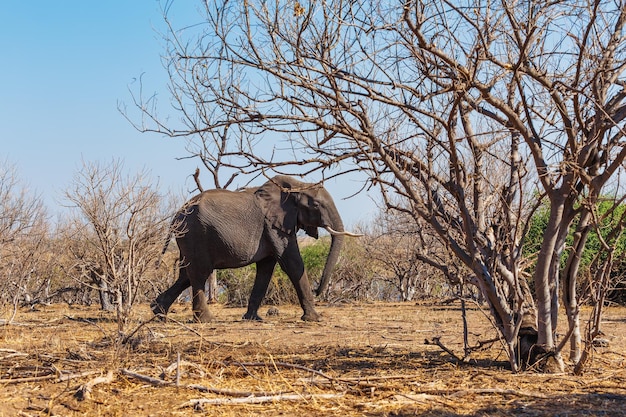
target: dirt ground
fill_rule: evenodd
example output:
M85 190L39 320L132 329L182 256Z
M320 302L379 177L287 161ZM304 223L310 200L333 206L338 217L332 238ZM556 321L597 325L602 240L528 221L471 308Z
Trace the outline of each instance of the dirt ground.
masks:
M570 373L553 375L529 372L513 375L500 343L487 343L464 364L432 343L434 337L456 354L462 356L461 315L459 305L374 304L318 305L325 320L321 323L305 323L299 320L301 312L297 306L281 306L278 313L259 323L239 320L245 309L211 306L218 319L210 324L192 324L189 304L175 305L167 322L151 321L152 315L147 306L141 306L125 329L126 343L117 343L119 331L115 316L87 307L45 306L18 312L11 325L6 324L11 312L1 314L0 329L0 416L182 416L186 415L229 416L255 415L314 416L537 416L626 416L626 308L611 308L606 311L603 327L609 346L596 348L592 361L581 378ZM485 315L475 308L468 312L472 347L496 337Z

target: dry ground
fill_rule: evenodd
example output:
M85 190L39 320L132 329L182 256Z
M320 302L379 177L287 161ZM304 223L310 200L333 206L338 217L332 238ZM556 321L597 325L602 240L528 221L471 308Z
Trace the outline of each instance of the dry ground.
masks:
M469 363L458 364L452 356L424 340L439 337L442 343L461 355L461 318L458 305L377 304L320 305L318 309L325 316L322 323L301 323L299 307L279 306L280 314L257 324L239 320L245 309L212 306L218 320L209 324L192 324L188 305L175 305L168 322L149 321L152 316L147 306L138 307L135 318L127 325L125 333L138 329L124 345L115 342L118 332L115 317L92 308L59 306L40 307L35 311L19 311L12 324L6 326L7 311L0 325L0 416L82 415L97 416L260 415L311 416L467 416L541 415L562 416L626 416L626 307L606 310L604 330L610 346L596 349L592 362L582 377L532 373L512 374L500 344L494 343L475 353ZM468 312L472 346L496 336L482 312L474 309Z

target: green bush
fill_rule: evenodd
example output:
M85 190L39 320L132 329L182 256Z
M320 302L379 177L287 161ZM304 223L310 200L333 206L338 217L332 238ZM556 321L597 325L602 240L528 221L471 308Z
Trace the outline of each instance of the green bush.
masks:
M218 291L218 302L235 306L246 306L253 285L256 272L256 265L251 265L246 267L235 269L218 270L217 275L218 286L222 287Z
M548 205L543 205L531 219L531 223L523 245L524 255L533 261L526 272L533 273L536 261L536 255L538 254L550 214ZM626 234L622 234L616 242L607 242L614 250L613 256L616 261L611 274L617 289L623 292L623 283L625 271L623 258L626 253ZM597 230L591 229L581 259L580 274L589 274L594 272L589 270L593 260L602 248ZM601 236L606 240L609 232L614 228L626 209L626 205L622 204L609 216L603 220L600 229ZM573 233L576 227L576 222L570 227L570 233L566 241L566 248L563 252L561 259L561 267L564 267L574 240ZM598 203L597 210L599 216L605 215L613 205L611 198ZM614 293L611 298L619 300L626 298L623 294Z
M246 306L253 286L256 274L256 265L252 264L248 266L237 269L222 270L218 271L218 284L221 288L218 297L218 302L241 307ZM330 238L322 238L309 245L301 246L301 253L312 287L319 281L325 264L330 244ZM297 295L289 278L277 264L263 303L267 305L298 304Z
M301 253L307 272L310 282L319 284L330 248L330 237L322 237L311 244L301 247Z

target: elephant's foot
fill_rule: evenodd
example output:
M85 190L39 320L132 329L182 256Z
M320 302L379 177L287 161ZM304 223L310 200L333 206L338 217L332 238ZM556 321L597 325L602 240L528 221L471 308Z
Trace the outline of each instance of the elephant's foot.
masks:
M193 317L195 322L202 323L208 323L214 320L215 316L207 309L209 308L205 308L199 311L193 311Z
M256 312L252 313L250 312L246 312L242 317L243 320L254 321L263 321L263 320Z
M314 322L319 322L323 321L321 315L314 311L312 312L305 312L301 318L301 320L305 321Z
M157 298L157 301L156 301L151 304L151 308L154 314L154 315L158 316L162 319L164 319L167 313L167 309L160 303L159 302Z
M211 322L215 318L208 308L207 304L207 300L203 289L199 289L194 287L192 294L193 294L192 303L193 321L201 323L206 323ZM204 284L202 282L202 287Z

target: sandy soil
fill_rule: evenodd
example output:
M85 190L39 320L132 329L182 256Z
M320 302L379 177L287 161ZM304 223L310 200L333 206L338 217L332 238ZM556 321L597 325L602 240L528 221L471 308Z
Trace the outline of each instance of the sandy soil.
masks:
M459 305L376 304L320 305L317 310L325 316L323 323L305 323L299 320L301 312L297 306L280 306L278 316L269 316L259 324L239 320L245 309L211 306L218 319L210 324L191 324L189 304L175 305L167 322L150 321L152 316L147 306L140 306L124 330L127 343L120 343L118 324L114 316L89 307L43 306L34 311L19 311L11 325L0 325L0 416L182 416L186 415L235 416L247 415L324 416L510 416L621 416L626 415L626 308L611 308L606 311L603 327L609 346L596 348L584 375L580 377L568 373L552 375L529 372L514 374L508 370L508 361L499 343L487 343L463 364L431 342L436 338L458 356L463 356L461 315ZM484 313L474 308L468 312L470 345L475 346L496 336Z

